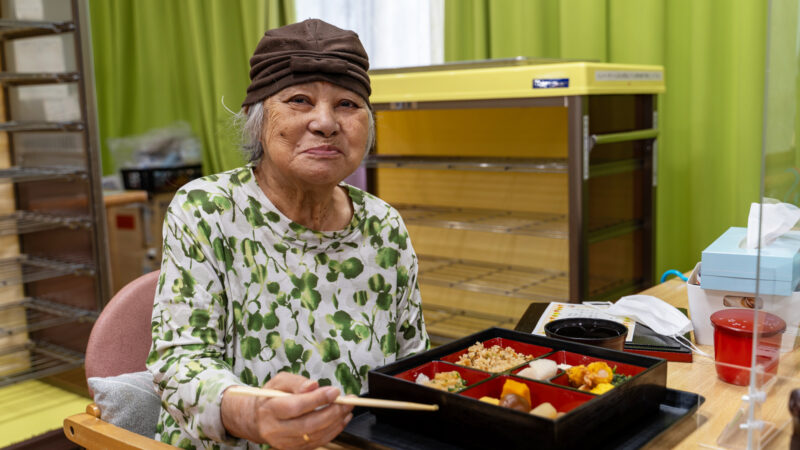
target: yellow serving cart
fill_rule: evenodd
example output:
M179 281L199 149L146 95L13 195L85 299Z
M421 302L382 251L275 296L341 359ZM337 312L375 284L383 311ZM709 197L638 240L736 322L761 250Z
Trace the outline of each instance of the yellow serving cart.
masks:
M663 69L659 66L545 61L518 59L372 71L372 102L376 113L377 149L366 159L368 189L398 208L405 220L420 261L420 280L427 323L433 339L442 342L495 325L512 328L532 301L573 301L615 299L653 285L657 120L656 95L664 91Z

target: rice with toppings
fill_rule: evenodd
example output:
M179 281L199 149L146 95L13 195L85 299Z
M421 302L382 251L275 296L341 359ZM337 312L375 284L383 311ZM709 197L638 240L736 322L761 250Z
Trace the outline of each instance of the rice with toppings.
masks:
M486 349L480 341L475 344L469 347L466 353L460 357L456 364L490 372L500 372L517 366L534 358L530 355L522 354L509 347L503 347L496 345Z

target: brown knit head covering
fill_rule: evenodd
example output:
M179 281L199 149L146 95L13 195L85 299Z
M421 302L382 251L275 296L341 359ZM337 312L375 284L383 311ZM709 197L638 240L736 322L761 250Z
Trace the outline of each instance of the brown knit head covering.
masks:
M356 33L352 31L341 29L318 19L309 19L304 21L267 31L258 44L250 61L250 75L251 83L247 90L247 95L242 105L243 107L263 100L289 86L314 81L326 81L354 92L363 97L369 107L369 96L371 92L370 81L367 71L369 67L368 57Z

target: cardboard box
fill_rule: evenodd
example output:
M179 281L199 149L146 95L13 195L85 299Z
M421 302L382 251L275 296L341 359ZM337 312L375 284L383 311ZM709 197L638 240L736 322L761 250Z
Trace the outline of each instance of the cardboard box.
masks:
M146 237L147 246L151 251L151 256L156 262L156 268L160 268L163 242L162 238L163 224L166 212L176 192L169 192L167 193L158 193L148 195L150 196L145 214L148 229Z
M800 282L800 231L790 231L776 239L773 243L760 249L752 249L744 248L748 229L739 227L731 227L701 253L703 270L701 281L703 289L723 290L748 293L756 292L756 276L758 268L758 290L760 294L787 296L791 296Z
M143 205L108 206L107 211L109 254L111 270L112 290L114 294L131 281L147 272L147 248L145 238L145 228L143 218Z
M109 251L113 292L117 292L122 287L139 276L160 268L162 251L162 228L165 214L171 201L175 192L159 194L149 194L147 201L140 201L106 205L107 216Z
M781 352L791 351L798 346L798 327L800 327L800 292L794 292L788 296L755 294L750 292L740 292L725 290L704 289L700 284L705 282L705 274L701 274L701 263L697 263L687 283L690 317L693 325L696 342L701 345L714 345L714 330L710 320L711 314L725 308L753 308L757 305L765 311L778 315L786 322L787 326L781 341Z

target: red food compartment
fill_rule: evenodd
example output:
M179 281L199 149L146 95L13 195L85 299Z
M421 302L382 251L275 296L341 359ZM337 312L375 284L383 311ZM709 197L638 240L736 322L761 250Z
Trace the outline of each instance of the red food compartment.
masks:
M445 372L456 371L466 383L466 389L492 376L488 373L449 363L442 361L432 361L420 366L395 375L395 377L415 383L419 374L423 374L433 379L436 373Z
M498 337L482 341L483 346L488 349L495 345L498 345L504 348L510 348L519 353L525 354L531 356L522 364L526 364L532 360L551 352L553 348L549 348ZM460 357L468 352L467 348L443 357L440 360L456 364ZM494 373L504 372L520 365L516 365L507 369Z
M634 376L644 371L646 368L594 357L565 351L559 351L545 357L545 358L553 360L558 364L568 364L573 366L580 365L586 366L593 362L599 361L604 362L613 369L615 374ZM567 374L559 369L559 374L548 382L558 385L573 388L570 384L568 380Z
M558 364L568 364L572 366L581 365L587 365L593 362L600 361L605 362L617 373L624 375L634 376L644 371L647 368L613 361L606 359L598 358L582 354L574 353L566 351L558 351L549 355L545 356L545 358L553 360Z
M502 393L502 389L506 380L511 379L515 381L525 383L529 388L531 396L531 407L534 408L544 402L550 402L559 413L566 413L595 398L596 396L576 391L565 389L557 386L534 381L523 378L506 375L502 375L463 391L459 394L476 399L486 396L499 399Z

